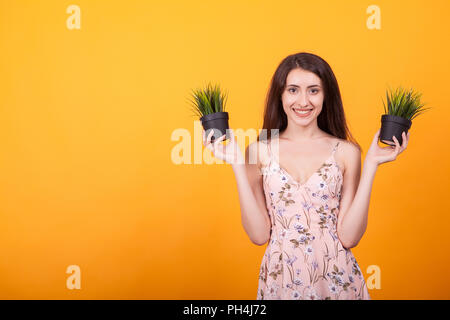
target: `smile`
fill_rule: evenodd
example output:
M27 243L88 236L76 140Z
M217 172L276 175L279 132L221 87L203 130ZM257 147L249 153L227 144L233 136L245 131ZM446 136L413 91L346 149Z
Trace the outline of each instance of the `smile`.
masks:
M312 112L312 109L304 109L292 108L292 109L297 116L301 117L305 117L309 116Z

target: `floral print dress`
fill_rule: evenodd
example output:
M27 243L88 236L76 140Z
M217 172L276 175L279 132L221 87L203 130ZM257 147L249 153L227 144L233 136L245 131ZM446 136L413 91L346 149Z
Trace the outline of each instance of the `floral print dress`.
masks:
M266 203L270 217L272 229L270 238L261 263L258 285L257 300L280 299L286 300L299 299L370 299L364 278L358 264L350 250L343 247L337 235L337 222L343 177L342 173L334 157L339 142L335 145L330 156L321 166L305 183L301 184L291 177L279 164L270 150L270 143L262 141L267 144L270 157L268 164L261 168Z

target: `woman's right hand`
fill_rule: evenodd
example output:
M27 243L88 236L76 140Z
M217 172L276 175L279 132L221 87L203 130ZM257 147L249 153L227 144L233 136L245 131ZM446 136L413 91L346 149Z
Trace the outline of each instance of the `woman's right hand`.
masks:
M203 145L207 148L212 151L213 155L217 158L222 160L230 164L244 164L244 158L240 149L235 139L234 133L232 129L228 129L230 134L230 139L226 145L220 143L225 139L226 135L222 135L221 137L217 139L213 142L211 142L211 138L214 133L214 130L211 130L207 138L205 140L205 132L203 129Z

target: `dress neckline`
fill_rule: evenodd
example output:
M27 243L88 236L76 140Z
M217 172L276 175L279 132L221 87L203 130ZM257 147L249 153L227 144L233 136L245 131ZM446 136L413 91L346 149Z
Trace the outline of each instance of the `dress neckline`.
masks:
M330 161L335 164L339 172L342 174L339 165L338 165L334 156L336 150L338 145L339 145L340 141L338 141L334 147L332 151L330 156L321 164L319 168L314 171L306 180L304 183L302 183L293 178L291 174L279 164L279 162L272 153L270 146L270 142L268 142L268 147L270 160L275 162L277 166L287 177L290 180L295 184L301 187L302 187L308 184L313 177L320 172L324 165L328 164Z

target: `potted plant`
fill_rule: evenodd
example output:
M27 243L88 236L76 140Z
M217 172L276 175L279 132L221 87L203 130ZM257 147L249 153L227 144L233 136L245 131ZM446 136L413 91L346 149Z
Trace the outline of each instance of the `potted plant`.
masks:
M225 112L225 107L227 98L227 94L223 93L218 85L212 86L209 83L205 88L193 90L192 94L193 100L190 100L196 116L199 117L205 132L207 138L211 130L215 131L210 141L217 139L226 134L225 140L230 138L229 129L228 119L229 120L228 112Z
M383 102L385 113L381 118L381 129L379 139L381 142L389 145L395 145L393 138L394 135L401 146L403 141L402 136L403 131L406 135L412 124L412 120L425 110L430 108L423 109L424 105L420 103L421 94L413 91L413 89L405 90L401 87L394 91L390 90L390 92L386 91L387 109L383 100Z

